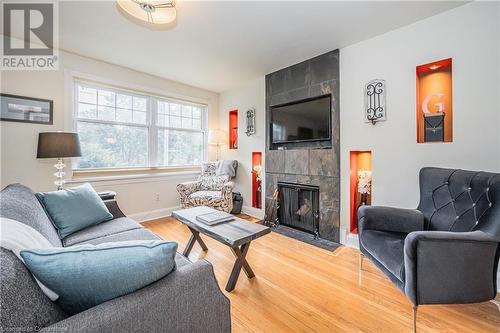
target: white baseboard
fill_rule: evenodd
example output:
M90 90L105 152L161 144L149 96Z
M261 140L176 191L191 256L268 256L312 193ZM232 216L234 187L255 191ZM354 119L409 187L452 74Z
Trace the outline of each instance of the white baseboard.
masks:
M176 206L172 207L164 208L150 211L141 212L127 215L129 217L135 220L140 223L142 223L151 220L170 216L173 211L181 209L181 206ZM265 218L264 217L264 210L248 206L242 206L242 213L261 219Z
M163 208L150 211L142 212L128 215L128 217L132 218L133 219L140 223L150 220L171 216L172 211L177 210L181 208L180 206L175 206L173 207Z
M357 234L348 233L346 237L346 240L344 244L349 247L359 249L359 245L358 236Z
M243 206L242 209L242 213L245 214L255 217L259 219L263 219L265 214L263 209L256 208L248 206Z

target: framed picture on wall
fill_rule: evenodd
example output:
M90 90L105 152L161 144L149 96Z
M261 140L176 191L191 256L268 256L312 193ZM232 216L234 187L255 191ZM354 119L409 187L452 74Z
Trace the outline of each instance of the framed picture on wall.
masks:
M42 124L53 125L53 101L49 100L13 95L0 93L0 120L5 121L21 122Z

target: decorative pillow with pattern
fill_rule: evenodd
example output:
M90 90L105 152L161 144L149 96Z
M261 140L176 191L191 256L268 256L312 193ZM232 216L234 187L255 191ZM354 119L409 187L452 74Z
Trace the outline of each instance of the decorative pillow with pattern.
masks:
M207 191L214 190L222 190L224 184L228 182L230 177L226 176L206 176L200 178L201 182L200 189L203 190Z
M201 169L201 176L203 177L210 176L214 176L216 175L217 165L218 162L202 162Z

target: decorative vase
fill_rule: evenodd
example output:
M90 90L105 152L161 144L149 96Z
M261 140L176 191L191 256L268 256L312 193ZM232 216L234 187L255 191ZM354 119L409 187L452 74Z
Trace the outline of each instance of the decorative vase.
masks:
M362 206L366 205L367 201L367 193L362 193L361 196L361 204Z
M261 199L262 193L261 182L259 181L258 187L256 191L256 208L261 208Z

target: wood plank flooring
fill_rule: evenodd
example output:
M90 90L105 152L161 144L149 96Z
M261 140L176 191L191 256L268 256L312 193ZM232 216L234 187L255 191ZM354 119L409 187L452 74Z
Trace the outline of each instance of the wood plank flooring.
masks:
M341 247L334 252L323 250L276 233L271 233L252 242L247 258L257 277L249 280L242 271L234 291L229 293L223 290L235 259L229 248L207 237L202 236L209 249L206 253L196 243L190 255L191 262L203 258L212 262L221 290L231 299L232 329L235 333L246 332L412 332L412 315L411 304L391 282L367 260L363 262L363 272L359 273L359 253L356 249ZM468 305L436 305L419 307L417 329L419 333L432 332L500 332L500 296L496 296L497 304L490 302ZM173 218L169 217L146 222L142 224L164 239L177 241L181 253L190 235L189 229ZM250 216L239 215L244 218L254 221Z

